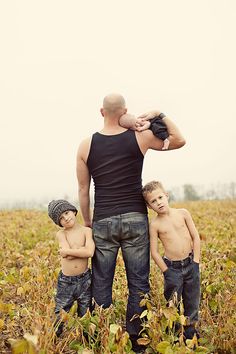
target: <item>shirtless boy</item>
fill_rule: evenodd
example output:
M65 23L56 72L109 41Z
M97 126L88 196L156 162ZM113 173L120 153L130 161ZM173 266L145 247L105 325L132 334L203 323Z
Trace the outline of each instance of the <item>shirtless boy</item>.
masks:
M184 314L188 319L188 323L185 327L184 335L186 339L192 339L195 333L198 336L195 325L198 320L198 315L200 296L200 276L199 271L200 249L200 237L189 212L185 209L170 208L168 202L168 195L159 181L153 181L143 186L143 195L148 207L156 212L156 216L151 222L149 227L151 255L157 265L163 273L164 277L164 295L167 301L171 300L172 296L176 291L179 301L182 297L184 308ZM158 237L162 243L164 248L164 255L162 258L158 250Z
M83 316L90 307L91 305L91 272L88 266L88 258L93 256L95 246L93 240L91 228L85 227L79 224L76 219L77 209L66 200L52 200L48 206L48 214L55 224L59 225L62 229L57 232L56 237L59 244L59 253L61 257L61 269L58 278L55 312L57 318L55 324L56 334L58 337L62 333L63 327L60 317L60 310L62 309L68 313L75 300L79 306L77 308L78 316Z

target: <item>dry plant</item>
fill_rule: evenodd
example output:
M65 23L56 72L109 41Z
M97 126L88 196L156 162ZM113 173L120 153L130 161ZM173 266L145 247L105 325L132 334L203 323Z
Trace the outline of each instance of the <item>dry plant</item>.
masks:
M0 353L30 353L34 354L71 353L118 354L133 353L128 334L125 330L125 313L128 292L123 261L119 253L114 281L113 292L114 304L108 309L96 308L92 314L88 313L82 318L77 318L75 304L69 313L62 313L65 329L61 338L56 338L53 330L54 312L54 301L56 281L60 267L55 238L55 226L48 217L46 212L22 210L0 212L0 315ZM236 343L236 306L235 275L236 253L235 238L236 224L235 220L236 201L199 201L179 204L174 206L187 208L191 213L201 236L202 251L201 268L201 297L200 320L198 325L201 336L199 343L194 339L185 343L181 335L176 337L174 327L177 322L183 327L185 320L184 315L178 312L176 306L166 307L163 294L163 277L152 261L150 275L151 289L150 298L143 298L142 302L147 308L142 314L143 326L140 342L147 345L146 353L219 353L235 353Z

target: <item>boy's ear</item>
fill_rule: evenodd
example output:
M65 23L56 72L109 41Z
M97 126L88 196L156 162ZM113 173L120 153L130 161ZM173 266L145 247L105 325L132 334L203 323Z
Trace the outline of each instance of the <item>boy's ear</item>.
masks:
M168 192L165 193L167 197L168 200L169 198L169 193Z
M150 205L146 202L146 207L147 205L148 209L152 209Z

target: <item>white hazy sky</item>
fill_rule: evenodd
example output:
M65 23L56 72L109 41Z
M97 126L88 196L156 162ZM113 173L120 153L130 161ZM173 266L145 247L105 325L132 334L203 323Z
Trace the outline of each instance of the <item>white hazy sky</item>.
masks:
M0 117L1 121L0 138L0 197L1 201L33 200L60 198L66 195L76 198L77 190L75 163L77 148L82 139L101 129L102 121L99 111L104 96L111 92L118 92L124 95L130 113L139 114L156 107L167 114L180 128L187 141L186 146L179 150L168 152L148 152L145 162L143 176L144 183L157 177L168 188L188 183L195 184L212 184L236 181L235 153L236 101L236 48L235 44L236 24L236 2L232 0L118 0L81 1L43 0L0 1L0 51Z

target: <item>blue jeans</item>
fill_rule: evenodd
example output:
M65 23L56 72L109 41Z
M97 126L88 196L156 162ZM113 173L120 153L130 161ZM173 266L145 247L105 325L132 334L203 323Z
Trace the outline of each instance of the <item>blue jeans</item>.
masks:
M132 212L107 218L93 222L93 231L96 248L95 253L92 259L92 294L96 303L106 308L112 304L112 287L118 251L121 248L126 270L129 292L126 317L126 328L131 338L138 338L138 334L141 329L141 323L139 318L130 321L135 314L141 314L144 309L139 306L139 303L142 298L142 294L147 294L150 289L149 282L150 260L150 244L149 240L147 215L136 212Z
M199 264L193 261L193 255L191 255L182 261L171 261L164 257L163 258L168 268L164 273L164 296L168 302L176 291L177 295L178 301L183 300L184 311L184 315L189 318L189 325L185 327L185 339L191 339L195 333L198 335L197 331L195 329L195 325L198 320L198 315L200 299L200 279Z
M78 316L82 317L86 313L87 309L91 309L91 272L89 268L82 274L74 276L67 276L60 272L58 277L57 292L55 299L56 305L55 307L56 321L54 325L56 328L56 333L58 337L61 334L63 329L63 323L57 324L62 321L60 319L60 310L62 309L68 313L74 302L77 301L77 310Z

